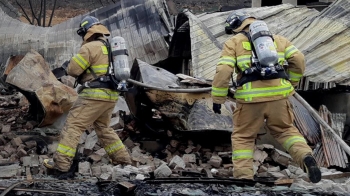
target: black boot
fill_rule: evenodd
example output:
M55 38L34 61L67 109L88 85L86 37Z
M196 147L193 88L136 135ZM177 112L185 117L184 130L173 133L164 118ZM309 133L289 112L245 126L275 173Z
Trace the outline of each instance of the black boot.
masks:
M320 181L322 176L321 177L321 172L319 168L315 159L310 155L306 155L306 156L303 161L304 163L304 169L305 171L308 175L309 179L312 183L316 183Z

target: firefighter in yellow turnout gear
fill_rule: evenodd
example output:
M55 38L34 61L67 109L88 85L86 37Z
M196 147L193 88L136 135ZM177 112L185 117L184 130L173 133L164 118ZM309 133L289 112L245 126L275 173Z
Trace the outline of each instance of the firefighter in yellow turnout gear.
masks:
M118 136L113 129L109 127L112 113L118 99L118 92L107 86L101 86L101 88L84 88L79 94L78 98L69 112L65 125L61 133L58 147L54 155L53 162L48 160L44 160L44 165L49 168L53 168L66 173L70 168L73 159L76 153L78 143L83 132L91 125L93 125L100 142L114 164L131 164L131 159L129 154ZM79 83L83 84L86 82L94 80L97 77L104 76L107 72L109 61L107 48L102 41L97 40L101 39L105 41L104 35L110 35L109 30L94 17L88 16L82 20L78 33L83 39L83 43L78 53L70 61L67 70L67 74L75 77L79 77Z
M225 101L228 93L229 83L234 71L237 73L237 88L235 95L237 106L233 114L233 119L234 129L231 137L232 147L232 158L235 178L254 179L253 164L253 159L255 140L259 131L265 120L272 136L276 138L290 154L295 162L308 173L310 180L315 183L321 180L321 173L314 158L313 158L311 149L304 138L293 124L294 119L292 107L288 99L294 92L294 86L296 86L303 75L305 64L304 56L292 43L282 36L276 35L272 35L274 44L278 54L278 60L279 64L283 64L284 60L288 62L288 70L282 72L289 78L281 77L269 79L262 79L257 76L247 74L252 67L252 55L253 45L248 36L249 31L249 27L256 19L246 14L242 14L232 13L227 20L226 33L232 31L235 35L225 42L220 59L217 66L212 86L213 109L215 113L220 113L221 106Z

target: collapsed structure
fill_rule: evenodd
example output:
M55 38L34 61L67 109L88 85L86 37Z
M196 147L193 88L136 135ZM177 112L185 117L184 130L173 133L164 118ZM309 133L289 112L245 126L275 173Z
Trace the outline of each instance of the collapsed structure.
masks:
M217 61L220 55L222 44L230 37L224 33L223 23L230 12L224 12L196 15L187 10L176 16L170 16L166 2L161 0L149 0L142 3L135 1L122 1L86 14L95 16L111 30L112 35L122 35L128 42L132 79L162 90L139 86L134 84L125 97L127 105L130 110L130 117L121 111L114 113L114 119L118 122L110 125L124 130L119 132L130 151L137 167L124 170L118 166L112 167L105 158L105 154L99 146L93 130L88 130L81 142L81 152L93 160L92 164L83 160L79 167L79 173L84 176L93 176L106 180L115 179L135 173L140 174L139 179L147 177L147 172L154 172L157 177L179 177L187 174L198 175L229 177L233 169L230 163L231 150L229 145L215 145L203 149L200 143L195 144L189 141L185 144L172 139L181 130L183 134L196 132L209 134L215 131L223 131L222 137L228 138L233 127L232 112L235 106L234 100L228 100L222 115L214 115L210 107L211 101L209 92L195 93L177 93L175 89L195 89L199 87L211 87L210 81L214 75ZM347 45L343 40L341 51L336 45L347 33L347 20L344 14L349 11L343 7L349 6L347 0L339 0L321 12L312 9L296 7L287 4L263 8L246 8L245 11L267 22L272 32L281 34L291 39L305 55L307 60L306 76L299 86L300 91L322 87L327 89L338 84L347 85L346 56L340 56L334 61L330 55L323 55L326 48L340 54ZM29 66L21 59L13 60L23 55L30 55L30 49L37 51L36 55L45 57L47 65L40 68L47 71L59 66L77 52L81 40L75 35L76 25L85 16L78 16L68 21L49 28L36 27L24 24L6 15L0 10L1 19L0 26L0 44L9 49L0 51L0 70L3 86L11 85L21 91L32 104L30 96L24 92L34 93L39 102L45 103L41 98L39 91L16 77L29 72L22 72L22 67ZM321 126L297 100L291 97L296 117L296 125L315 150L314 153L320 165L324 167L336 166L340 168L348 168L347 156L339 145L323 131ZM303 173L294 168L289 156L276 144L274 148L263 143L275 143L262 128L260 144L255 154L256 172L264 177L285 178L302 178ZM2 157L17 160L30 154L51 155L46 151L41 154L29 150L30 139L6 134L2 140L4 147ZM136 132L138 123L161 135L166 133L170 144L162 148L163 143L153 142L149 145L144 141L135 144L125 130ZM330 123L333 128L341 132L346 122L344 111L331 116L322 106L322 113L328 115L328 119L337 123ZM58 106L66 108L55 114L61 115L68 110L70 104L76 95L73 88L55 82L51 85L67 90L59 98L70 95L72 99L67 103ZM41 103L44 112L39 118L42 126L52 124L59 116L46 115L49 107ZM17 119L13 120L1 113L1 122L7 122L2 128L2 134L10 132ZM37 170L36 158L40 163L40 157L36 157L34 167L32 163L23 167L36 168L33 174L44 173L43 167ZM51 98L58 95L48 93L49 103L63 103ZM6 169L17 175L18 165ZM271 162L283 168L279 168L266 164ZM326 26L331 26L332 31L328 32ZM31 148L41 149L37 144ZM147 149L153 152L146 152L139 148ZM5 104L1 107L7 107L12 104ZM324 30L315 32L315 28ZM41 62L33 65L45 65ZM19 43L15 48L12 43ZM203 136L198 138L205 140Z

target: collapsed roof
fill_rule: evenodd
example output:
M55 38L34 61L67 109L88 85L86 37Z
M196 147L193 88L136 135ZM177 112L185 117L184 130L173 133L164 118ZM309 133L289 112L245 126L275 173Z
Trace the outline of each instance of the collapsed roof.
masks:
M65 61L71 58L74 54L78 52L82 42L81 38L75 33L81 20L87 15L95 16L110 29L112 36L124 36L128 45L130 66L135 58L143 60L151 64L156 63L167 58L168 54L168 48L165 37L171 33L172 26L166 5L163 0L148 0L144 1L136 0L122 0L117 3L98 9L84 15L80 15L52 27L40 27L26 24L9 16L0 8L0 44L3 48L0 52L0 65L6 61L10 55L24 55L31 49L38 51L50 65L52 69L60 66Z
M305 74L306 78L301 82L300 87L302 90L315 89L321 87L325 89L335 86L335 84L345 85L349 85L350 71L348 51L350 46L348 37L350 31L348 27L350 23L349 17L350 7L350 0L337 0L322 12L304 7L298 7L288 4L283 4L271 7L247 8L241 10L263 20L268 24L270 31L276 34L280 34L288 38L305 54L306 60L306 69ZM192 64L192 75L199 78L212 79L215 73L215 68L220 56L223 43L232 36L224 33L224 23L227 17L233 11L225 12L207 13L196 15L187 10L179 15L176 27L174 37L188 29L190 34L190 45ZM178 56L178 47L184 47L180 40L177 40L180 44L173 43L170 52L171 55ZM185 15L189 20L183 20ZM312 86L308 82L313 82Z

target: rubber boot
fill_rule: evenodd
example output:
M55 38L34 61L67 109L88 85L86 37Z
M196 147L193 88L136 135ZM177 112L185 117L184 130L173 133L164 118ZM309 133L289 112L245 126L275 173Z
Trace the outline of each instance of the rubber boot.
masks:
M316 161L311 155L306 155L303 161L304 163L304 169L305 171L308 175L309 179L312 183L316 183L320 181L322 176L321 177L321 172L318 166Z

